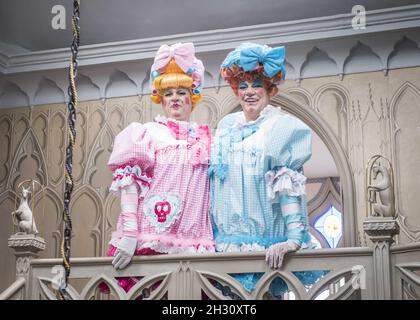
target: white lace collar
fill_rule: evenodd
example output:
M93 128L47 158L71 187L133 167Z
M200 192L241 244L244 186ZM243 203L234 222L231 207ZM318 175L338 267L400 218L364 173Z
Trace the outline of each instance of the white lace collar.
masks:
M271 117L271 116L280 114L281 112L281 108L279 107L275 107L269 104L262 110L259 117L255 120L247 122L243 111L239 112L238 112L234 126L238 127L247 126L263 121L267 118Z

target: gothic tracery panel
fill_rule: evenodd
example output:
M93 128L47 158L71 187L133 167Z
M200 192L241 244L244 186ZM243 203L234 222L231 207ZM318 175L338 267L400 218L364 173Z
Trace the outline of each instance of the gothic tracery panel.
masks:
M420 217L418 214L418 178L420 175L420 169L418 164L420 163L420 148L413 148L420 140L420 91L410 83L405 83L396 94L391 111L393 118L394 151L395 161L397 196L397 208L404 231L413 240L420 240Z
M63 179L64 175L64 167L65 153L64 155L66 136L66 132L65 128L66 122L64 115L59 110L52 115L50 123L49 138L49 148L51 152L49 152L49 166L50 180L53 184L57 184Z
M348 121L347 116L348 100L345 93L338 87L333 85L329 86L321 87L315 95L315 108L320 113L330 126L343 146L344 150L348 151Z

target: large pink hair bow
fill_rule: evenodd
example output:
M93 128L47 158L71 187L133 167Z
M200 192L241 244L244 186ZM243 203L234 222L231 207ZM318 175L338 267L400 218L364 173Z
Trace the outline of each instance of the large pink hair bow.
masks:
M152 67L152 71L162 71L167 65L172 58L174 58L179 67L185 72L187 73L188 70L193 67L194 61L195 49L193 43L176 43L176 44L169 46L165 44L160 47L155 57L154 63Z
M154 63L151 69L151 79L150 83L152 91L153 89L153 80L163 71L173 57L178 65L186 74L190 74L193 80L193 94L200 94L203 86L204 76L204 66L201 60L197 59L195 56L195 49L193 43L176 43L176 44L169 46L165 44L160 47L155 57Z

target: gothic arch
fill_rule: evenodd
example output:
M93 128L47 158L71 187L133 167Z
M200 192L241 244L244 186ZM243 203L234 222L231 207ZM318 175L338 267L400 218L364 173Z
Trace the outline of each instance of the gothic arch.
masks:
M80 220L83 216L92 223L87 229L91 232L83 239L85 240L90 238L93 242L91 244L94 251L92 256L100 256L102 249L102 225L103 207L102 200L100 196L97 191L91 186L86 184L75 190L72 200L72 203L70 209L73 215L77 219L78 215ZM76 209L80 209L80 205L82 208L89 207L94 210L89 210L80 212ZM74 225L73 231L77 232L77 227L78 226ZM79 245L80 243L80 239L82 239L79 233ZM89 244L85 243L86 247ZM76 232L75 237L77 236Z
M61 196L55 189L46 186L43 195L42 192L38 192L35 201L34 207L39 209L37 210L38 215L34 212L35 216L35 220L40 231L40 233L42 229L45 233L40 235L46 240L47 246L46 250L42 253L42 257L49 258L60 256L60 247L62 235L61 229L62 221L63 221L62 217L63 205ZM52 206L49 209L48 205ZM45 198L42 197L44 194Z
M285 93L281 93L272 99L271 103L276 106L281 106L282 109L297 117L303 121L317 133L329 150L335 162L340 176L341 188L341 200L343 212L343 246L356 246L357 224L357 218L355 202L355 186L349 160L344 149L333 131L323 118L314 110L302 104Z
M35 173L35 177L24 177L27 178L36 178L41 184L46 185L48 180L47 163L43 152L39 142L34 132L33 128L30 127L26 132L17 149L14 156L6 185L13 189L16 182L21 176L20 166L21 166L23 161L27 159L33 159L36 163L36 167L39 169L32 168ZM26 150L29 148L30 151Z
M308 105L306 106L313 108L312 98L310 93L305 89L300 87L292 87L285 90L283 91L293 96L295 96L299 99L303 101Z
M319 113L321 113L319 106L321 97L326 93L331 92L337 100L341 110L337 110L340 122L340 124L342 120L342 124L337 128L337 136L341 141L343 146L346 151L348 151L349 145L349 121L348 117L349 101L350 101L349 94L346 88L334 83L328 83L318 88L314 95L314 103L313 108Z

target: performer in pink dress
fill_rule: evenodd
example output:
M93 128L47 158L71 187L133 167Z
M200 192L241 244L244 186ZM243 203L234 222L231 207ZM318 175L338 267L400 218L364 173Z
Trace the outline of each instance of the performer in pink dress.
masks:
M211 131L207 125L198 125L190 121L190 115L201 98L204 70L202 62L195 57L194 47L192 43L178 44L170 46L164 45L159 48L151 71L152 93L151 98L153 102L161 104L165 115L156 117L154 122L144 123L132 123L117 135L108 165L115 174L110 190L121 197L121 211L117 224L117 230L113 233L108 254L115 257L112 263L116 269L124 269L130 262L133 255L146 255L172 253L191 253L214 252L214 244L209 214L209 183L207 175L211 141ZM119 284L127 291L137 282L139 278L118 278Z

